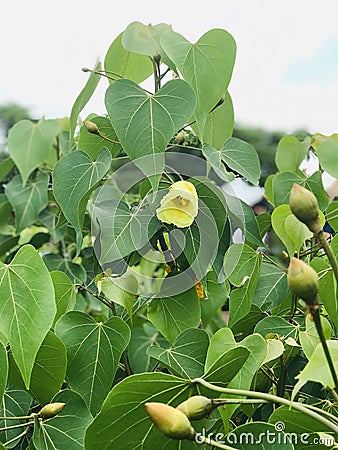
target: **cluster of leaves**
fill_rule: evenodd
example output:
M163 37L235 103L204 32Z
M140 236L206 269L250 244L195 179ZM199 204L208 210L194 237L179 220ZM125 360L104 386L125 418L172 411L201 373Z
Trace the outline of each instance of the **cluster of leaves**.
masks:
M256 218L250 207L238 198L226 194L212 181L214 172L224 183L240 177L257 186L261 175L258 154L250 144L233 136L233 108L228 89L237 50L232 35L221 29L210 30L193 45L165 23L154 26L134 22L114 40L105 57L103 70L99 62L75 102L69 118L37 121L21 120L11 128L8 138L8 156L0 164L0 177L4 188L0 196L0 396L3 400L0 412L0 440L5 448L39 450L58 448L76 449L185 448L205 448L197 443L172 441L155 428L147 416L144 404L150 401L177 405L196 392L214 398L216 393L193 382L197 377L221 387L268 392L276 390L279 396L289 398L302 369L301 378L309 383L297 394L301 401L315 403L337 415L331 392L326 387L327 369L315 356L319 340L312 322L305 318L301 303L292 298L287 286L286 269L280 256L262 252L264 235L272 229L282 241L289 256L296 254L309 260L320 276L320 298L326 318L322 317L326 338L334 337L338 327L337 286L328 263L306 228L291 213L287 199L295 181L313 191L333 230L338 228L336 201L329 205L322 183L322 169L309 176L298 169L309 150L317 154L321 168L338 178L334 156L338 145L336 137L312 136L301 141L290 135L280 141L276 156L277 172L266 179L265 193L274 210ZM234 403L198 423L196 429L211 433L248 430L258 435L283 420L287 432L327 432L323 424L299 412L267 405ZM159 204L158 189L187 174L167 171L166 156L171 155L179 161L196 154L206 167L205 173L189 173L199 198L199 213L192 225L180 230L184 242L174 239L176 228L158 221L149 197ZM84 123L78 117L101 79L109 79L105 100L107 115L90 115ZM127 192L121 192L113 175L133 160L144 176ZM58 416L33 422L26 417L50 401L66 403ZM193 282L187 290L166 296L164 286L186 272ZM154 75L155 92L150 94L140 83ZM239 228L243 234L243 243L233 243L233 231ZM222 309L228 302L230 315L226 323ZM331 247L338 253L338 243L333 237ZM173 259L168 273L168 252ZM280 448L303 448L292 444ZM337 365L337 347L332 352Z

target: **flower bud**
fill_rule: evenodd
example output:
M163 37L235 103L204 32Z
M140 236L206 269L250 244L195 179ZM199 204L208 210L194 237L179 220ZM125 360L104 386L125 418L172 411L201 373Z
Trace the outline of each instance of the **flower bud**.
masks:
M88 131L93 134L99 134L99 129L97 125L95 123L88 120L84 120L83 124Z
M176 136L175 139L175 143L179 144L183 144L185 140L185 133L184 131L180 131Z
M206 397L202 396L192 396L187 400L178 405L176 409L183 412L190 420L199 420L209 415L216 405L213 404L212 400Z
M290 198L289 202L292 213L302 222L307 225L307 226L313 233L317 234L322 228L321 222L319 216L319 210L318 203L317 199L314 194L310 191L297 184L294 184L290 194Z
M292 258L289 266L287 278L289 287L291 291L306 302L308 306L313 306L317 304L317 298L319 287L318 276L314 269L302 261L296 258Z
M149 416L152 421L160 431L170 438L179 440L183 439L194 440L195 432L190 423L186 415L182 412L166 404L160 403L146 403L145 406Z
M156 51L153 55L153 59L155 63L159 64L161 59L161 55L157 52Z
M39 412L39 416L43 419L47 419L51 418L55 416L62 410L65 405L65 403L57 402L53 403L51 403L44 406Z

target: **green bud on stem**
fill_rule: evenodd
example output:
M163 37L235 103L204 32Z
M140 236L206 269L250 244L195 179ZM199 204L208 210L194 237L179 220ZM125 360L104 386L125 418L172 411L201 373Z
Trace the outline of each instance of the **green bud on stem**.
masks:
M84 120L83 124L87 130L88 131L93 134L97 134L96 135L100 134L98 126L94 123L88 120Z
M191 420L199 420L209 415L211 412L217 405L214 405L212 400L206 397L202 396L192 396L187 400L183 402L175 408L181 411Z
M296 258L292 258L289 266L287 278L289 287L291 291L306 302L308 306L312 307L317 304L317 297L319 289L319 283L317 274L314 269L302 261Z
M317 198L315 196L312 192L295 183L290 193L290 201L289 199L290 208L293 214L311 230L314 234L318 234L322 230L322 225L319 216L319 210Z
M185 133L184 131L180 131L176 136L175 139L175 143L179 144L183 144L185 140Z
M161 55L157 52L156 51L153 55L153 59L156 64L159 64L161 59Z
M65 403L57 402L53 403L51 403L44 406L38 413L41 418L45 420L51 418L55 416L62 410L65 405Z
M192 427L186 415L182 412L166 404L160 403L146 403L145 406L149 417L159 430L167 436L173 439L181 440L185 439L190 440L194 440L195 435L195 431Z

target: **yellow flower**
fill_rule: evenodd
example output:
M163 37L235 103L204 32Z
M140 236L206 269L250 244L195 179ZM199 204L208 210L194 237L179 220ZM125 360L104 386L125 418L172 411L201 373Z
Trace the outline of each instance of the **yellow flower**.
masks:
M198 198L196 190L192 183L185 181L178 181L171 185L169 189L169 193L163 197L160 203L160 207L156 210L156 214L159 220L166 223L175 225L180 228L187 227L192 224L198 212Z

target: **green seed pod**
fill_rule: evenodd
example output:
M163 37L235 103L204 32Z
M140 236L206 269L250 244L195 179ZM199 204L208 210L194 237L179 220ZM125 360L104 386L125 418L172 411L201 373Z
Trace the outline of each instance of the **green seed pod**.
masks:
M41 418L45 420L51 418L55 416L62 410L65 405L65 403L57 402L53 403L51 403L44 406L38 413Z
M182 412L166 404L160 403L146 403L145 406L148 414L151 420L162 433L173 439L182 440L180 439L194 440L195 432L190 423L186 415Z
M99 130L98 126L94 123L88 120L84 120L83 124L88 131L93 134L99 134Z
M181 411L191 420L198 420L208 416L215 407L211 399L203 396L193 396L179 405L175 408Z
M319 283L317 274L314 269L302 261L296 258L292 258L289 266L288 273L287 277L290 290L300 298L306 302L308 306L313 306L317 304L317 297L319 289Z
M292 213L302 222L307 225L307 226L313 233L318 234L319 231L321 231L322 227L319 217L319 210L318 203L317 199L313 193L308 190L297 184L294 184L290 194L290 198L289 202Z

